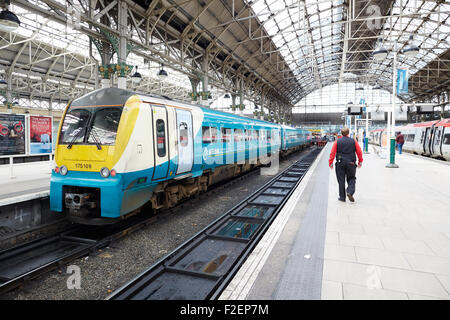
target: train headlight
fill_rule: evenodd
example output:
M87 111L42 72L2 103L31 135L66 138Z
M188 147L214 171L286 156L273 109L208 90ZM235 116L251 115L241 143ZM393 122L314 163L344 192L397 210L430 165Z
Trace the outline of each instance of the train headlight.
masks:
M63 165L63 166L60 167L60 171L59 169L61 175L65 176L68 172L68 171L67 167Z
M109 177L110 173L110 171L107 167L103 167L100 172L101 176L105 178Z

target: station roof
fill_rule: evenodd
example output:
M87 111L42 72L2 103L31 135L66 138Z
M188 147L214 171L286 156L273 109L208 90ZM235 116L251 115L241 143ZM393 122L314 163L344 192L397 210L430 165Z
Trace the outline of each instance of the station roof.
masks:
M118 26L114 10L118 3L125 2L129 10L129 40L132 45L132 54L171 66L185 75L199 76L203 59L207 56L211 85L222 85L224 89L237 87L240 80L246 81L245 96L254 97L266 92L292 106L314 90L339 82L357 82L372 85L378 84L388 91L392 88L392 50L395 42L399 51L405 46L411 34L421 53L410 59L399 54L399 67L408 67L410 75L410 93L402 97L404 101L423 100L450 89L450 2L438 0L237 0L106 0L99 1L73 0L87 12L83 12L81 33L105 38L105 34ZM23 90L29 90L37 96L45 91L45 83L49 84L55 77L54 92L64 91L68 97L91 87L95 78L95 59L87 56L86 50L75 50L69 45L61 50L48 45L46 39L63 39L71 36L67 31L54 28L38 41L32 33L17 35L18 42L11 41L10 35L0 33L1 65L7 68L15 64L28 78L35 76L34 82L23 82ZM24 21L35 22L34 31L47 18L53 21L64 21L68 16L64 9L68 2L60 0L13 0L12 4L30 12L19 17ZM382 39L384 45L391 53L383 62L375 61L372 54L377 45L377 39ZM187 99L189 89L179 84L172 92L174 98ZM45 61L25 62L32 57L31 51L44 53ZM142 90L155 90L160 84L156 79L149 79ZM63 57L70 57L74 67L64 67ZM109 20L102 33L94 33L105 20ZM89 3L94 3L92 19L88 13ZM83 48L89 48L89 41L86 36ZM29 47L20 44L29 43Z

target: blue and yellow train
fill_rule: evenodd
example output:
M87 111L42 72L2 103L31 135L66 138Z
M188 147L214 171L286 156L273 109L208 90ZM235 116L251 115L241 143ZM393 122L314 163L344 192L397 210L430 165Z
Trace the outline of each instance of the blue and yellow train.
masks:
M269 161L271 156L279 153L286 154L304 147L310 144L307 131L260 120L252 119L166 99L161 97L146 96L115 88L96 90L70 103L65 110L59 129L55 155L55 166L51 177L50 200L51 210L57 212L67 212L69 218L77 223L92 224L112 223L149 205L154 209L173 207L179 201L206 190L209 186L222 180L233 177Z

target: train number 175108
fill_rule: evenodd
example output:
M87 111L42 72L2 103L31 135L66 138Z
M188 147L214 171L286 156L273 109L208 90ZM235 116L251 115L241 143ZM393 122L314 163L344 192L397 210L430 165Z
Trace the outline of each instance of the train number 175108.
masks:
M75 163L75 168L78 169L91 169L92 167L93 166L89 163Z

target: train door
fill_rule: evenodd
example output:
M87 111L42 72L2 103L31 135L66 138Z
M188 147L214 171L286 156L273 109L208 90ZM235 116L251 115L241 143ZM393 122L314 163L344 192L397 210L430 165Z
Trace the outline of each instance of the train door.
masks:
M168 145L169 137L167 119L167 111L165 107L161 106L152 106L153 128L153 134L155 138L155 142L154 146L155 164L153 176L153 180L157 180L162 179L167 177L169 168L169 143Z
M442 140L441 148L443 157L447 160L450 160L450 127L443 127Z
M423 151L426 155L429 150L429 144L431 132L431 127L429 127L425 129L424 137L423 142Z
M178 165L176 174L179 174L191 171L193 164L193 137L192 116L190 111L176 109L177 126L178 142Z
M432 155L437 156L442 156L441 142L442 142L443 131L444 127L442 126L438 126L434 128L433 141L432 139L431 150Z

